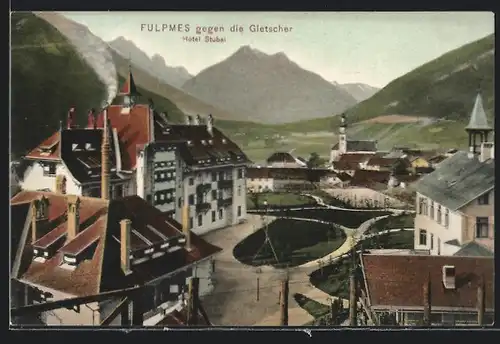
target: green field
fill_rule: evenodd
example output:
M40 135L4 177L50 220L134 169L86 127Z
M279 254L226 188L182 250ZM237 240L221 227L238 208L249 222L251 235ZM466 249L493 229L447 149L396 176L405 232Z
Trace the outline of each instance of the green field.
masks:
M263 207L266 201L269 207L279 206L290 206L315 205L316 203L312 198L302 195L298 193L285 193L270 192L266 193L253 193L247 195L247 207L249 210Z

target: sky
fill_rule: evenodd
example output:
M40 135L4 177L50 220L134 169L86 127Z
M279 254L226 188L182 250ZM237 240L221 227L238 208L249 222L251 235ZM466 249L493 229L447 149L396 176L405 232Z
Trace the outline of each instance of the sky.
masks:
M283 52L301 67L317 73L327 80L341 83L360 82L381 88L396 78L449 51L486 36L494 32L494 14L489 12L272 12L60 12L67 17L86 26L96 35L107 41L122 36L132 41L149 56L160 54L169 66L183 66L193 75L229 56L244 44L269 54ZM278 27L288 27L289 32L250 32L251 25ZM209 35L205 33L196 34L196 27L222 27L224 31ZM205 36L224 38L224 43L205 43ZM169 26L179 28L180 24L184 30L189 25L189 32L170 31ZM243 32L230 32L232 25L243 26ZM188 42L183 38L199 36L200 42Z

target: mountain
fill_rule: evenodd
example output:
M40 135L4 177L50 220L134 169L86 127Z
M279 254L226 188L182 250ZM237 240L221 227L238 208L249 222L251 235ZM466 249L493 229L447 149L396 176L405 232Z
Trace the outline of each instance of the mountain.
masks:
M182 89L194 96L213 105L244 116L248 119L265 123L282 123L317 117L325 117L340 113L356 103L355 99L343 89L335 86L318 75L303 69L291 60L282 52L273 55L269 55L248 46L243 46L226 59L202 71L183 85Z
M494 36L491 35L453 50L415 69L393 81L370 98L358 104L346 111L347 119L350 124L349 133L362 138L372 138L386 141L386 146L397 144L442 147L459 147L464 148L467 144L467 136L464 129L469 119L479 87L483 98L483 105L492 125L494 121ZM326 130L336 132L339 124L338 117L320 118L283 125L278 129L284 132L318 132Z
M351 122L383 115L400 115L423 116L453 120L468 121L478 89L480 86L486 112L492 119L494 106L494 35L490 35L484 38L455 49L417 68L393 81L366 101L360 103L347 111L347 115Z
M167 65L163 57L155 53L150 59L147 54L141 50L131 41L121 36L109 42L108 41L109 46L116 50L120 55L126 58L130 58L135 65L153 75L156 76L164 82L180 89L184 83L193 76L183 67L172 67Z
M357 102L361 102L369 98L381 89L366 84L360 83L351 83L339 84L333 81L333 84L339 86L355 98Z
M98 75L66 37L47 22L31 13L13 12L11 16L11 127L12 160L23 155L59 128L60 121L65 120L69 107L75 107L79 123L85 123L87 111L92 107L103 103L107 97L107 88Z

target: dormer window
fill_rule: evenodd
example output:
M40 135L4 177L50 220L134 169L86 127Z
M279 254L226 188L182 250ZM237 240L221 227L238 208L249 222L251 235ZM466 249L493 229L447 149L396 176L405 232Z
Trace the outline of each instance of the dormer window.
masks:
M85 146L85 150L90 151L91 151L95 150L92 145L91 143L86 143Z
M209 142L208 143L211 145L213 145L213 140L211 139L207 141Z
M224 137L222 140L223 145L224 144L228 143L227 142L227 141Z
M190 140L188 140L187 143L188 146L193 146L193 142Z
M207 141L205 140L201 140L201 142L203 145L207 145Z
M72 151L76 151L78 146L78 144L72 144Z

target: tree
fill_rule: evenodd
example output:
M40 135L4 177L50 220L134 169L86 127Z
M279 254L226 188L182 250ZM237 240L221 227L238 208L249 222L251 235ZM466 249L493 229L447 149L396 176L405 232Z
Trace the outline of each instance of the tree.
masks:
M326 161L326 160L320 157L318 153L314 152L312 153L311 153L309 158L307 162L307 167L310 168L314 168L321 167Z
M259 202L260 194L257 192L250 192L249 194L250 198L253 203L255 208L258 209L259 209Z

